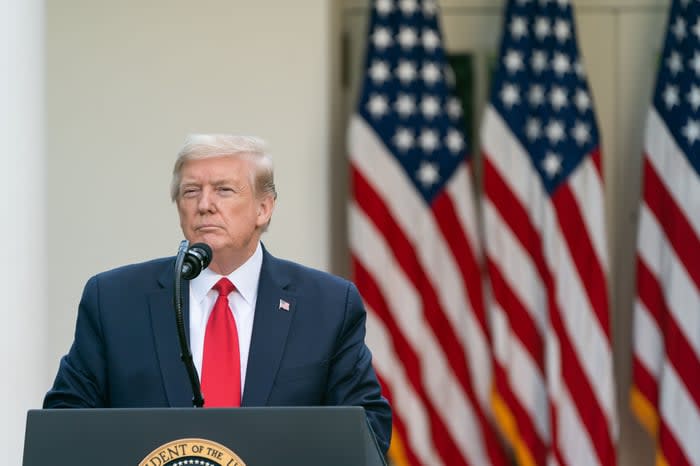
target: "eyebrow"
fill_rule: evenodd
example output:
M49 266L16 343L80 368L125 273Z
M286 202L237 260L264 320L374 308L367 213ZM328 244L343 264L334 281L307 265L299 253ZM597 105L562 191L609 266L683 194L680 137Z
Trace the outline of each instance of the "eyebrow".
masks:
M229 178L224 179L214 180L213 182L209 182L203 183L201 181L194 179L184 179L181 181L181 185L198 185L205 184L218 185L225 184L229 183L234 184L234 180Z
M183 180L180 185L180 188L193 187L199 187L205 184L215 187L219 187L223 185L231 185L237 189L242 190L247 188L247 184L244 179L241 183L236 183L234 179L228 178L223 179L215 180L211 182L203 183L198 180Z

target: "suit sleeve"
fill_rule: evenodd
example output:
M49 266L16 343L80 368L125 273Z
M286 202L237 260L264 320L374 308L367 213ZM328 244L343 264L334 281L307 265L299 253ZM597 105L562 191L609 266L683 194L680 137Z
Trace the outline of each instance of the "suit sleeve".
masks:
M330 404L363 406L382 453L387 453L391 436L391 409L386 399L381 396L381 389L376 375L372 366L372 355L365 343L365 333L366 313L359 293L354 285L349 284L347 291L345 315L344 320L337 344L329 369L327 400Z
M103 335L99 312L99 291L97 278L93 277L86 284L79 307L74 341L69 353L62 358L59 367L53 386L46 395L43 404L43 408L93 408L106 406L105 380L106 376L104 353Z

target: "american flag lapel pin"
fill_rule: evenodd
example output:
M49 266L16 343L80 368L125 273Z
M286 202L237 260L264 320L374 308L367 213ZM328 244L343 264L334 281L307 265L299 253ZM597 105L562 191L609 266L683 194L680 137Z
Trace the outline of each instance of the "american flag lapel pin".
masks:
M290 310L290 303L282 299L280 299L279 302L279 309L284 311L289 312Z

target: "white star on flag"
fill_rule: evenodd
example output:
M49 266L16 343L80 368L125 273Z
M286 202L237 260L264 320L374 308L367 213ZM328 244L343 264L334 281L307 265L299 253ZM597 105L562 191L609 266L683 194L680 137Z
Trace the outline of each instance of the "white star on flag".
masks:
M449 116L453 119L457 119L461 117L463 112L461 104L457 98L451 97L447 104L447 111Z
M386 114L388 110L388 105L386 97L378 94L374 94L370 99L368 103L368 110L374 118L379 118Z
M397 39L402 48L410 50L412 48L417 44L418 38L415 29L411 27L402 27L397 37Z
M506 55L504 59L504 63L509 72L513 74L523 69L523 59L522 54L514 50L510 50Z
M590 129L587 124L580 121L577 121L571 131L574 138L577 142L580 147L587 143L590 139Z
M552 69L554 70L558 77L561 77L570 71L571 67L569 58L565 54L561 53L556 53L552 63Z
M431 129L423 129L419 137L421 147L426 154L431 154L437 149L439 141L438 142L438 137L435 131Z
M531 86L528 94L528 98L531 105L535 108L543 104L545 98L543 86L538 84L535 84Z
M394 105L396 110L401 118L407 118L412 115L415 109L415 102L412 95L406 94L399 94Z
M403 14L407 16L411 16L417 11L418 7L416 0L401 0L400 3L400 8Z
M676 22L673 27L673 32L679 41L686 37L686 25L685 21L681 18L678 18Z
M683 127L682 131L684 135L688 140L688 143L692 146L700 137L700 121L692 119L688 119L687 124Z
M423 47L428 51L432 53L438 48L440 44L440 40L437 34L431 29L424 29L422 36Z
M557 20L554 27L555 31L555 36L559 42L566 42L570 38L571 34L570 26L568 22L561 20Z
M414 137L411 130L407 128L398 128L394 136L393 141L394 143L401 152L406 152L414 146Z
M418 179L425 185L429 186L436 183L439 179L439 175L436 164L432 163L422 162L418 172Z
M448 131L446 139L446 144L450 151L455 155L460 155L462 150L465 148L465 142L461 132L453 128Z
M385 82L390 76L390 71L385 61L374 61L369 69L368 73L373 81L377 84L381 84Z
M437 4L436 0L424 0L423 5L423 12L425 17L430 18L434 16L437 12Z
M514 17L510 25L510 30L511 34L515 40L518 40L526 36L527 36L527 23L525 19L521 17Z
M555 145L565 139L565 135L564 126L561 121L553 120L549 122L546 128L547 137L548 137L552 145Z
M434 96L427 95L423 98L420 104L422 114L423 114L426 119L430 120L434 118L439 114L440 110L440 104L438 99Z
M545 38L549 36L551 32L551 28L550 23L548 19L544 17L540 17L536 19L535 28L535 34L540 41L544 41Z
M421 73L422 79L430 86L435 85L440 79L440 70L435 64L430 62L427 62L422 65Z
M416 69L415 65L411 62L407 60L401 60L396 70L396 74L402 84L407 85L411 83L415 79L416 75Z
M690 61L689 63L691 68L694 70L696 75L700 77L700 53L696 52L695 52L694 56Z
M679 73L683 68L681 56L677 52L673 52L667 60L667 64L672 74L675 75Z
M581 89L577 89L575 97L575 103L578 110L582 113L586 111L590 108L591 104L590 98L586 92Z
M376 7L377 12L382 16L386 16L387 15L393 11L393 5L392 0L377 0Z
M385 49L391 45L393 41L392 40L391 35L388 29L379 27L374 30L372 38L374 44L377 48L381 50Z
M700 106L700 87L692 84L690 92L687 95L688 101L693 109L693 111L697 111Z
M561 157L557 154L549 151L543 160L543 168L547 175L551 178L557 175L561 169Z
M501 98L503 102L506 107L511 108L520 102L519 91L518 86L511 84L505 84L501 92Z
M700 38L700 19L698 19L698 20L694 26L693 27L693 32L699 40Z
M533 70L536 74L540 74L547 69L547 56L546 52L539 50L534 50L532 56L531 61L531 65Z
M533 141L540 137L541 133L541 125L540 121L536 118L530 117L527 122L526 127L526 134L529 140Z
M671 85L667 85L663 93L663 98L665 102L667 107L669 110L675 106L679 104L679 100L678 89L676 86Z
M559 86L553 86L550 95L550 104L555 111L559 111L568 104L568 100L565 89Z

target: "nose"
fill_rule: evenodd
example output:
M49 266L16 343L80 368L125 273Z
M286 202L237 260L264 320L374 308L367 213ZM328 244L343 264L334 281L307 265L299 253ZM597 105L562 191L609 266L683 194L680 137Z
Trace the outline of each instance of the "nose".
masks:
M197 208L200 213L210 213L215 211L216 207L213 195L213 191L209 189L203 189L198 200Z

